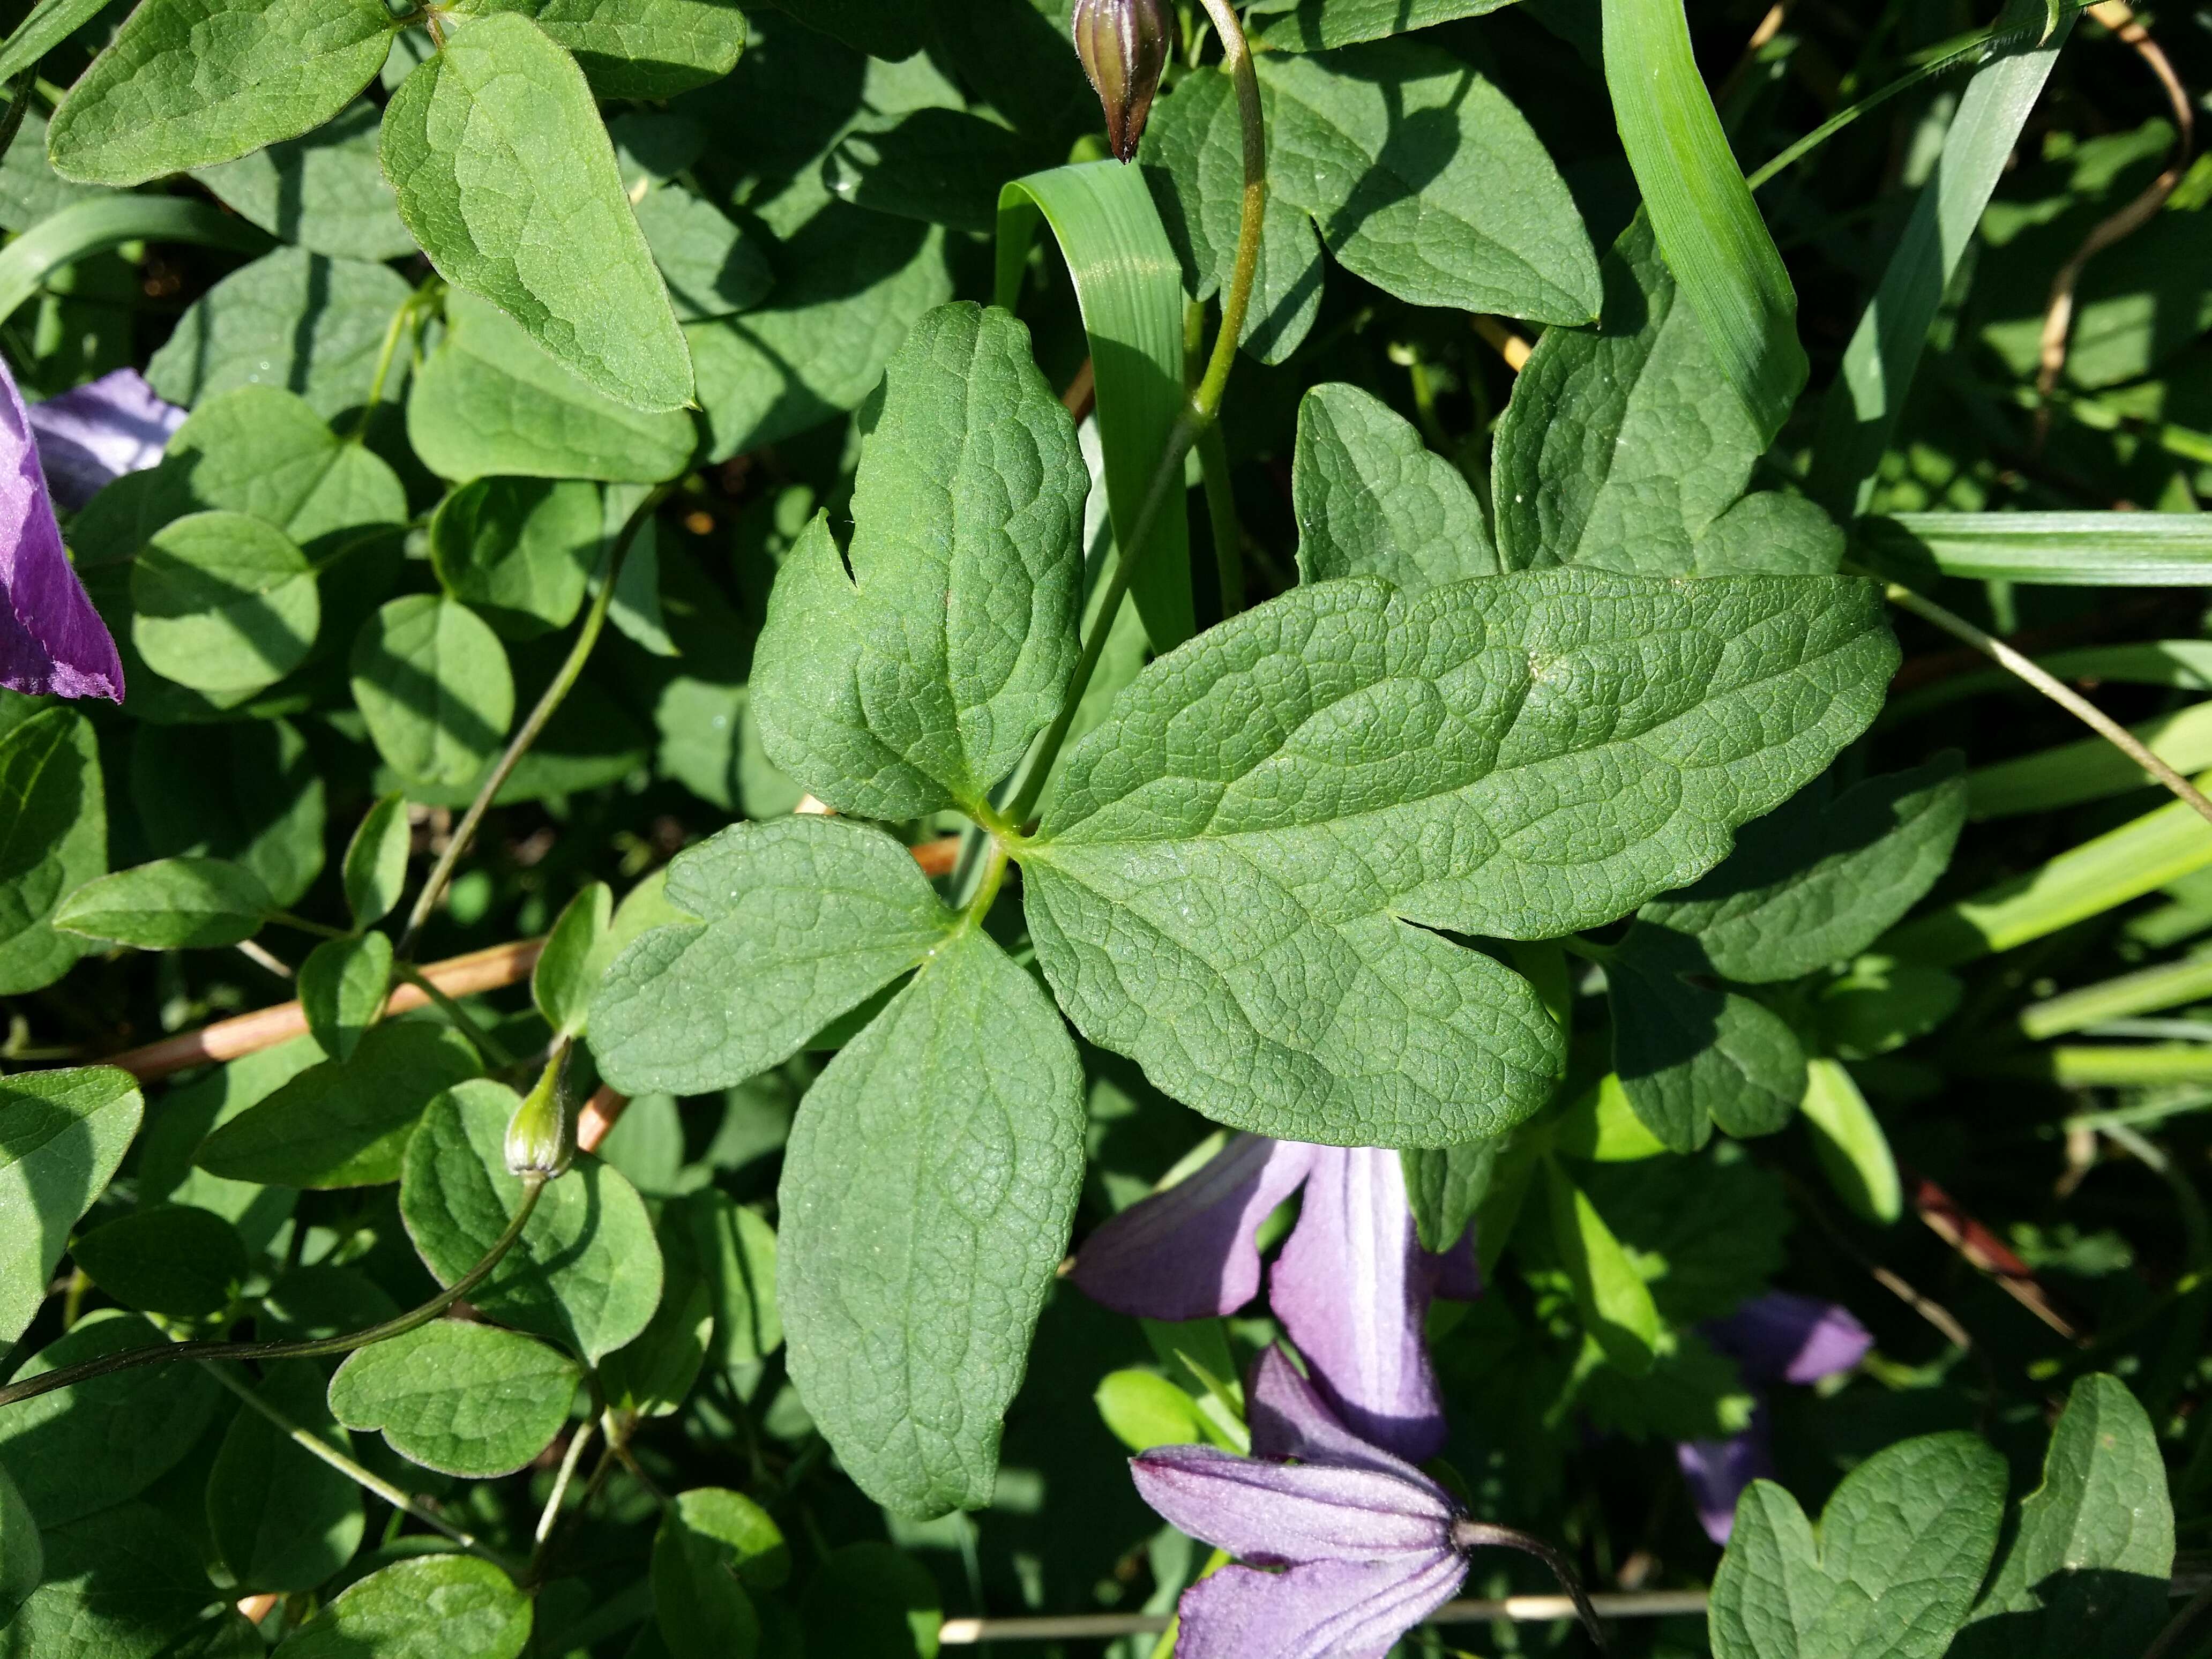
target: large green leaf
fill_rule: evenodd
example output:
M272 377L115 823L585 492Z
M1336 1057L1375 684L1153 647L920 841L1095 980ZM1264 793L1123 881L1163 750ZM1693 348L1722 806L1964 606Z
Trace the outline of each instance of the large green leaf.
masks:
M1870 586L1837 578L1666 583L1570 568L1468 580L1409 598L1369 577L1302 586L1149 666L1072 755L1039 838L1020 848L1029 917L1046 975L1086 1036L1139 1060L1157 1085L1224 1123L1290 1138L1342 1144L1443 1147L1486 1137L1527 1116L1549 1094L1560 1041L1553 1021L1524 980L1431 930L1537 939L1605 922L1721 861L1737 825L1771 809L1818 773L1871 719L1897 657Z
M305 661L320 629L320 599L313 567L292 540L270 524L240 513L216 512L186 515L156 531L131 567L132 641L149 665L179 684L214 695L252 693L272 684Z
M329 1408L345 1425L361 1431L380 1431L392 1449L416 1463L455 1475L482 1480L513 1473L536 1459L567 1422L581 1374L575 1362L545 1344L495 1326L441 1319L403 1336L355 1351L330 1380Z
M350 1060L316 1064L214 1131L202 1144L194 1159L203 1170L229 1179L319 1189L381 1184L399 1178L403 1152L427 1103L441 1091L478 1073L475 1052L459 1035L437 1023L411 1020L381 1024L366 1034Z
M1802 1046L1787 1022L1761 1004L1715 984L1715 968L1695 936L1641 921L1607 964L1607 990L1613 1021L1613 1069L1638 1117L1671 1150L1686 1152L1704 1143L1713 1122L1739 1137L1771 1133L1784 1127L1805 1093L1808 1074Z
M67 179L118 186L228 161L314 129L339 112L377 75L399 25L379 0L149 0L137 9L54 112L49 128L49 149L56 170Z
M395 195L382 173L377 137L382 112L365 99L316 131L220 166L200 170L197 177L224 203L283 240L310 252L351 260L378 261L412 255L416 245L398 216Z
M1423 43L1390 40L1322 54L1263 56L1258 64L1271 101L1269 173L1273 190L1315 218L1322 240L1347 268L1407 302L1577 325L1597 319L1602 291L1595 256L1574 203L1544 146L1498 86L1464 61Z
M161 1511L147 1504L131 1503L50 1529L43 1537L46 1578L12 1622L0 1628L0 1659L153 1659L194 1625L216 1593L210 1583L196 1540Z
M491 627L466 605L438 595L413 594L388 602L366 623L354 643L349 668L354 696L380 754L404 780L424 784L462 785L473 781L503 744L514 716L514 685L504 649Z
M1059 709L1076 656L1083 506L1090 485L1070 417L1030 359L1027 329L1006 312L956 304L926 317L890 362L854 489L849 569L823 517L809 527L781 569L753 659L752 705L771 759L830 805L868 817L896 820L954 805L988 813L990 793Z
M441 52L411 74L386 108L381 154L404 221L447 280L494 301L560 362L615 401L647 412L682 410L693 398L692 364L664 287L624 192L612 149L577 63L523 14L503 11L454 31Z
M698 438L692 418L684 412L644 413L604 395L538 346L525 330L493 305L458 290L447 298L447 334L416 379L407 408L408 435L416 453L438 475L459 483L493 474L653 483L675 476L687 466Z
M310 1453L261 1412L250 1408L240 1410L225 1437L207 1482L205 1496L209 1528L222 1557L243 1591L293 1593L312 1589L342 1570L359 1546L366 1525L361 1490L348 1476ZM325 1404L323 1370L313 1362L294 1360L270 1365L256 1395L284 1419L342 1455L352 1455L352 1443Z
M2004 1461L1973 1435L1951 1432L1908 1440L1875 1454L1847 1475L1829 1500L1817 1533L1790 1493L1768 1480L1755 1480L1739 1500L1733 1535L1713 1584L1709 1629L1716 1659L1838 1659L1878 1654L1899 1659L1941 1659L1970 1607L1996 1546L2005 1497Z
M155 951L219 947L239 943L258 933L275 907L263 883L242 866L215 859L175 858L157 860L99 878L72 893L56 913L55 927L88 937Z
M246 1246L228 1222L211 1212L190 1206L156 1204L107 1221L76 1238L71 1256L83 1273L115 1301L137 1310L178 1319L206 1319L232 1308L252 1268Z
M547 1184L520 1238L471 1297L474 1304L495 1319L559 1340L592 1363L625 1345L644 1329L660 1298L663 1267L650 1219L635 1190L623 1176L595 1158L580 1154L570 1173ZM487 1255L520 1204L521 1182L507 1171L505 1132L521 1098L502 1084L477 1079L459 1085L433 1101L408 1145L400 1194L401 1215L421 1256L442 1283L453 1285Z
M735 66L746 42L744 16L730 0L461 0L453 12L465 15L513 11L531 17L550 39L574 57L597 98L660 100L721 79Z
M130 1074L109 1066L27 1073L0 1082L0 1343L12 1343L28 1327L42 1303L72 1228L105 1188L138 1129L143 1112L143 1097Z
M48 707L0 732L0 994L15 994L40 988L63 976L87 947L82 939L54 931L51 919L65 896L106 869L106 818L104 787L93 727L84 716L70 709Z
M1081 1183L1085 1114L1079 1056L1048 997L983 933L969 927L942 945L891 1004L835 1058L809 1092L788 1146L782 1176L778 1297L787 1329L791 1376L854 1480L872 1498L902 1515L928 1516L988 1502L995 1482L1002 1418L1024 1371L1032 1329L1063 1252Z
M1328 384L1310 390L1299 405L1292 473L1293 507L1299 529L1298 569L1304 582L1351 575L1380 576L1408 593L1467 577L1497 574L1498 556L1474 491L1451 463L1425 448L1418 430L1373 396L1347 384Z
M669 290L677 316L685 323L750 311L775 287L775 276L757 243L708 201L681 185L671 184L650 190L634 204L638 222Z
M605 1077L632 1094L663 1089L687 1094L736 1085L787 1058L819 1030L921 962L944 940L955 921L905 848L878 829L810 815L732 828L679 855L670 868L666 900L699 921L654 929L629 946L613 963L592 1009L592 1051Z
M2022 1502L2017 1528L1992 1580L1953 1650L1958 1659L2131 1659L2143 1653L2166 1621L2174 1550L2174 1522L2158 1438L2144 1409L2120 1380L2100 1373L2079 1379L2053 1432L2040 1486Z
M500 631L516 640L531 637L571 623L582 605L586 582L602 552L603 516L599 492L585 481L483 477L448 495L432 519L429 533L430 553L440 582L452 597L478 611Z
M384 1567L349 1588L283 1642L277 1650L283 1659L519 1659L531 1639L533 1604L496 1565L469 1556L432 1555Z

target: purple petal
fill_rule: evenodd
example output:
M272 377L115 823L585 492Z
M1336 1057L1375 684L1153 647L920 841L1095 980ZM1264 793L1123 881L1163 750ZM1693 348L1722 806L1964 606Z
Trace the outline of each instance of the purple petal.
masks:
M1438 1486L1417 1474L1413 1479L1367 1468L1265 1462L1200 1446L1161 1447L1132 1460L1133 1476L1145 1501L1178 1529L1245 1559L1274 1565L1321 1560L1421 1559L1448 1549L1455 1507Z
M1314 1562L1276 1574L1231 1565L1194 1584L1180 1600L1181 1626L1175 1650L1179 1659L1382 1659L1405 1632L1454 1596L1468 1571L1463 1559L1447 1551L1430 1559L1403 1562Z
M1753 1480L1773 1477L1774 1472L1768 1420L1763 1402L1757 1409L1749 1429L1725 1439L1677 1443L1678 1460L1705 1530L1716 1544L1726 1545L1731 1534L1734 1515L1741 1493Z
M1838 1304L1783 1291L1771 1291L1746 1302L1729 1318L1708 1323L1703 1330L1713 1346L1735 1359L1747 1382L1756 1383L1779 1380L1804 1384L1855 1368L1872 1345L1870 1334L1847 1310Z
M1269 1303L1305 1361L1321 1395L1345 1425L1360 1437L1413 1462L1436 1455L1448 1431L1422 1329L1432 1283L1407 1199L1401 1159L1393 1150L1322 1148L1315 1159L1298 1223L1273 1268Z
M118 476L154 466L161 459L170 438L185 417L185 410L162 400L134 369L123 368L30 408L28 416L46 476L56 498L66 507L77 508Z
M1299 1372L1279 1345L1264 1351L1253 1370L1247 1388L1247 1412L1253 1456L1372 1470L1407 1480L1432 1485L1413 1465L1356 1437L1340 1424L1311 1382Z
M0 366L0 686L27 694L77 697L96 696L122 701L125 678L115 645L67 558L23 403L10 374Z
M1258 1225L1304 1181L1318 1148L1241 1133L1201 1168L1176 1185L1137 1202L1098 1229L1082 1246L1071 1277L1087 1295L1118 1312L1165 1321L1182 1321L1231 1314L1251 1300L1258 1291L1261 1261L1254 1239Z

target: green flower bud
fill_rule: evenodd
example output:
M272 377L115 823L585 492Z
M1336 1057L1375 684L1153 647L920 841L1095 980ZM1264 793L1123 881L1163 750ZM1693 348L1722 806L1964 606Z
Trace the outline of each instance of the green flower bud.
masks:
M577 1121L565 1089L566 1051L548 1066L532 1091L523 1100L510 1120L505 1139L505 1157L508 1172L518 1176L536 1176L550 1180L568 1170L577 1151Z
M1178 37L1176 18L1166 0L1076 0L1073 15L1073 35L1077 53L1103 104L1110 145L1115 155L1125 164L1134 157L1162 76Z

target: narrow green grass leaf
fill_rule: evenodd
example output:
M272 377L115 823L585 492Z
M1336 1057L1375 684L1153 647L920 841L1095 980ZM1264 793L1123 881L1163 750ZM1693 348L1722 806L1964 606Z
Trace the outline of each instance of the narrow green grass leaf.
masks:
M0 82L10 80L23 70L35 65L45 55L102 11L108 0L41 0L19 24L0 48Z
M2017 1022L2024 1035L2039 1041L2113 1020L2160 1012L2212 998L2212 957L2198 955L2081 988L2033 1004L2021 1011Z
M1914 513L1869 520L1861 528L1869 552L1884 568L1907 580L1940 575L2072 586L2173 586L2212 584L2212 526L2197 514L2063 513Z
M48 275L91 255L136 240L189 243L256 254L268 251L272 240L255 227L209 203L194 199L133 194L100 197L69 206L12 240L0 252L0 320L4 320L35 294Z
M1804 386L1808 365L1796 334L1795 290L1732 152L1695 61L1682 0L1604 0L1605 67L1620 131L1665 258L1686 299L1703 323L1711 348L1765 442L1772 441Z
M1121 556L1142 560L1131 592L1156 651L1167 651L1190 637L1195 626L1189 569L1188 530L1180 491L1173 491L1142 550L1128 546L1145 495L1183 405L1183 297L1178 262L1140 169L1103 161L1030 174L1006 185L999 200L997 304L1013 310L1039 218L1051 227L1073 280L1092 356L1109 509Z
M1984 819L2053 810L2152 786L2156 781L2124 752L2099 737L1976 769L1968 777L1970 817ZM2212 765L2212 702L2201 702L2178 713L2130 728L2153 753L2179 770L2190 774Z

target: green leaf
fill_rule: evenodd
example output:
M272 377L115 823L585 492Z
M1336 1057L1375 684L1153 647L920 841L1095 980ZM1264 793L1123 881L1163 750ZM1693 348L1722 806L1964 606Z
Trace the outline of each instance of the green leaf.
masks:
M697 439L693 420L684 412L644 414L603 394L535 343L527 331L489 303L459 290L447 295L446 337L416 376L406 411L410 445L434 472L457 483L496 474L653 483L676 476L688 465Z
M2118 1659L2144 1653L2166 1621L2174 1550L2174 1522L2158 1438L2143 1408L2118 1378L2097 1373L2076 1381L2051 1437L2041 1484L2021 1505L2018 1524L1990 1583L1952 1651L1960 1659Z
M1978 820L2042 811L2112 797L2150 786L2156 781L2126 753L2100 736L1976 768L1967 777L1969 817ZM2212 702L2200 702L2128 728L2153 754L2185 775L2212 766Z
M1455 466L1425 447L1417 430L1372 395L1348 385L1329 384L1310 390L1299 404L1292 476L1293 507L1299 530L1298 570L1303 582L1360 574L1381 577L1410 594L1457 579L1497 574L1499 560L1474 492Z
M60 209L0 249L0 319L11 316L56 272L94 254L148 238L218 247L251 254L265 251L268 239L263 233L209 203L191 199L100 191Z
M309 1453L261 1413L250 1407L238 1413L219 1450L206 1486L207 1522L221 1555L243 1591L290 1594L313 1589L338 1572L352 1557L364 1535L365 1518L360 1490L349 1477ZM311 1361L276 1362L265 1372L257 1395L288 1420L341 1455L352 1455L352 1443L325 1406L323 1370Z
M471 783L500 750L514 716L514 690L504 648L489 626L466 606L439 595L415 594L389 601L364 626L354 644L349 668L353 693L380 755L405 780L429 785Z
M1592 1202L1553 1159L1544 1163L1553 1245L1567 1272L1585 1328L1613 1365L1634 1376L1650 1370L1660 1334L1659 1316L1647 1285Z
M416 246L398 216L395 195L383 175L377 142L381 112L365 99L353 104L325 126L222 165L199 170L196 177L227 205L289 244L340 260L379 261L411 256Z
M412 295L409 283L385 265L284 246L233 272L194 302L148 365L148 380L163 398L189 407L246 384L280 386L303 398L318 415L329 419L367 404L395 313ZM410 354L401 349L392 357L386 391L396 393L407 374Z
M514 11L532 18L548 37L574 57L597 98L659 101L720 80L733 70L747 41L744 15L729 0L463 0L452 9L458 16Z
M4 46L0 48L0 81L11 80L25 69L31 68L102 11L107 0L45 0L33 5L7 37ZM40 118L27 112L27 120L37 121Z
M1663 1324L1679 1328L1726 1316L1765 1289L1785 1260L1784 1239L1794 1221L1789 1196L1777 1176L1757 1163L1740 1143L1723 1141L1695 1156L1599 1163L1576 1170L1577 1178L1648 1285Z
M298 547L275 526L240 513L193 514L170 523L153 536L132 568L132 641L149 666L178 684L213 694L252 693L276 682L305 660L320 628L320 604L314 568Z
M1872 953L1856 959L1848 970L1823 985L1813 1010L1822 1044L1843 1060L1863 1059L1888 1052L1936 1029L1954 1012L1962 999L1965 987L1957 976L1942 969Z
M1636 1114L1618 1075L1608 1073L1552 1121L1550 1140L1552 1148L1563 1155L1603 1163L1642 1161L1668 1150Z
M684 1492L665 1513L654 1540L651 1572L656 1622L672 1659L747 1659L760 1650L763 1627L748 1589L770 1589L784 1582L790 1559L782 1535L766 1512L738 1493L713 1487Z
M775 8L863 53L896 62L909 57L925 44L929 28L926 0L775 0Z
M811 815L762 824L738 824L678 856L671 867L666 901L700 922L654 929L624 951L609 971L592 1011L593 1053L606 1079L631 1094L664 1089L687 1094L735 1085L787 1058L831 1020L855 1007L941 945L955 922L905 849L878 829Z
M56 913L56 927L82 935L152 950L223 947L253 937L275 908L264 884L244 866L213 859L174 858L158 860L102 878L75 890Z
M2012 163L2019 139L2072 24L2070 11L2056 31L2037 42L2048 19L2042 0L2008 0L1995 27L2009 43L1979 67L1959 97L1941 151L1902 230L1893 236L1893 252L1845 351L1838 379L1823 403L1808 492L1838 518L1850 520L1864 511L1939 307L1966 251L1977 245L1979 223L1999 179Z
M1778 432L1805 384L1808 364L1796 333L1796 299L1789 275L1735 160L1696 61L1682 0L1603 0L1604 59L1616 119L1660 247L1703 327L1709 349L1752 420L1761 448Z
M4 1470L0 1468L0 1630L4 1630L24 1602L39 1586L44 1575L44 1554L37 1522Z
M631 210L590 90L574 60L524 15L506 11L455 30L441 50L410 76L386 107L381 155L403 220L446 279L495 302L544 349L608 398L645 412L680 411L693 399L692 366L666 294Z
M1869 586L1837 579L1764 579L1683 584L1563 569L1468 580L1410 599L1368 577L1304 586L1243 615L1146 669L1070 757L1038 839L1021 845L1025 905L1042 968L1077 1026L1093 1042L1138 1059L1155 1085L1222 1122L1289 1139L1395 1146L1452 1146L1494 1135L1534 1111L1550 1093L1561 1040L1553 1017L1522 979L1429 930L1536 939L1600 924L1721 860L1735 826L1785 799L1867 724L1897 658Z
M399 1178L404 1149L432 1097L479 1072L475 1050L457 1032L426 1020L381 1023L365 1035L350 1060L316 1064L208 1135L195 1158L200 1168L228 1179L318 1189L384 1184Z
M723 1370L757 1363L782 1346L783 1328L776 1297L778 1241L775 1231L755 1208L738 1205L711 1187L685 1200L697 1252L715 1297L715 1324L712 1340L714 1361Z
M641 1417L670 1416L682 1406L699 1376L712 1345L718 1297L712 1275L701 1259L690 1208L671 1203L661 1209L654 1227L665 1270L661 1299L653 1318L636 1339L599 1363L598 1372L605 1397L617 1409ZM681 1124L677 1121L672 1153L681 1159ZM625 1122L635 1114L643 1121L640 1108L634 1102ZM619 1163L619 1137L610 1137Z
M430 555L439 581L449 596L481 612L497 630L513 639L526 639L570 623L582 605L586 580L603 551L600 492L588 482L495 477L478 479L447 495L432 518L429 532Z
M106 871L107 839L105 793L93 727L84 716L70 709L48 707L0 734L0 995L40 989L65 974L87 948L80 939L54 931L51 919L65 896Z
M1006 181L1032 169L1036 148L1006 127L965 111L933 107L911 111L897 119L861 124L844 136L823 162L823 181L838 198L865 209L971 232L988 233L995 228L1000 190Z
M1688 1152L1705 1143L1713 1122L1739 1137L1773 1133L1784 1127L1806 1091L1806 1059L1801 1044L1787 1022L1759 1003L1714 984L1714 967L1697 937L1640 920L1607 967L1608 997L1613 1018L1613 1065L1636 1115L1673 1152Z
M19 1401L0 1414L0 1465L48 1534L48 1582L58 1577L52 1530L135 1497L185 1457L212 1419L222 1393L213 1378L189 1367L137 1367ZM111 1311L87 1317L38 1353L15 1375L17 1382L122 1351L162 1345L166 1338L143 1316Z
M171 1643L190 1629L216 1595L195 1541L158 1510L147 1504L128 1504L91 1517L53 1527L44 1536L46 1581L0 1633L0 1659L146 1659L174 1652Z
M666 185L649 191L635 204L635 216L668 289L676 315L685 323L750 311L775 287L775 274L757 246L717 207L680 185Z
M1088 483L1071 419L1030 359L1027 329L1005 312L955 304L926 317L891 362L854 492L850 574L823 516L811 525L781 569L753 659L752 706L774 762L835 807L866 817L896 820L953 805L988 815L990 793L1058 710L1076 659L1082 514Z
M210 856L240 864L260 878L278 906L295 905L312 886L325 864L325 787L314 756L296 727L284 720L261 719L198 729L141 724L131 748L131 797L150 852L163 856Z
M1311 52L1376 40L1498 9L1513 0L1261 0L1249 24L1254 44L1265 49L1291 52Z
M205 1210L179 1205L158 1205L110 1221L75 1240L72 1258L91 1280L114 1300L137 1310L181 1319L207 1318L229 1309L252 1269L246 1247L229 1222Z
M465 1478L488 1479L515 1472L532 1462L568 1422L580 1374L575 1362L544 1343L489 1325L448 1319L434 1322L403 1336L354 1351L329 1382L329 1407L339 1421L358 1431L380 1431L393 1449L417 1464Z
M599 949L610 933L613 915L612 891L605 883L593 883L575 896L562 910L532 971L532 987L534 1001L557 1038L580 1036L587 1025L589 1005L607 962Z
M330 1058L342 1062L351 1056L362 1039L380 1017L391 984L393 945L386 934L371 933L352 938L324 941L313 950L298 970L297 987L310 1031Z
M1240 234L1244 179L1241 121L1232 82L1220 70L1206 65L1186 73L1157 104L1145 131L1139 156L1164 228L1182 264L1185 291L1200 299L1211 297L1231 279ZM1309 215L1271 191L1265 206L1259 261L1240 345L1261 362L1281 362L1304 341L1319 311L1324 279L1320 240ZM1263 115L1272 114L1273 94L1263 94Z
M397 793L381 797L365 815L347 849L343 866L343 883L348 904L356 927L367 928L393 909L403 893L412 839L405 797Z
M1895 1161L1880 1122L1850 1073L1838 1060L1816 1057L1808 1061L1808 1085L1800 1110L1811 1134L1815 1155L1835 1191L1850 1211L1864 1220L1881 1226L1895 1222L1902 1214L1901 1187Z
M2003 1460L1973 1435L1960 1432L1928 1436L1893 1445L1858 1465L1835 1489L1816 1533L1791 1495L1769 1480L1755 1480L1739 1500L1733 1536L1714 1582L1708 1626L1716 1659L1775 1659L1881 1653L1899 1659L1940 1659L1965 1617L1994 1551L2003 1507L2006 1473Z
M533 1605L496 1565L463 1555L433 1555L385 1567L351 1586L283 1643L276 1652L286 1659L518 1659L530 1642Z
M636 1338L653 1315L662 1288L662 1265L649 1217L629 1182L586 1153L567 1176L548 1183L518 1242L471 1297L487 1316L563 1342L592 1363ZM452 1285L474 1267L504 1231L520 1201L521 1182L507 1171L504 1146L507 1126L520 1100L513 1090L487 1079L459 1084L432 1102L408 1146L400 1196L401 1215L423 1261L443 1285Z
M1597 319L1602 291L1595 255L1574 203L1543 144L1497 84L1462 60L1425 43L1391 40L1318 55L1264 55L1256 64L1271 101L1269 173L1273 191L1316 219L1322 241L1346 268L1407 302L1581 325Z
M1152 1370L1126 1369L1109 1372L1100 1383L1093 1397L1105 1425L1131 1452L1142 1453L1164 1445L1203 1444L1209 1442L1197 1402L1183 1389Z
M1499 1145L1494 1139L1440 1150L1412 1150L1401 1153L1407 1196L1423 1249L1440 1254L1451 1249L1464 1236L1489 1188Z
M48 128L50 153L57 172L78 181L126 187L168 173L228 161L320 126L344 108L378 73L398 24L379 0L148 0L136 9L56 110Z
M1922 897L1947 868L1966 814L1967 791L1958 753L1946 750L1916 769L1869 779L1835 794L1824 779L1743 831L1730 858L1693 886L1644 906L1638 915L1650 924L1697 937L1714 970L1730 980L1759 984L1799 977L1866 951Z
M1916 584L1946 576L2087 587L2190 586L2212 582L2212 536L2190 515L2113 512L2093 513L1912 513L1869 519L1862 530L1869 550L1881 566Z
M105 1188L137 1132L143 1113L143 1096L129 1073L109 1066L27 1073L0 1081L0 1343L12 1344L31 1323L43 1302L72 1227Z
M1140 550L1129 547L1152 477L1184 408L1182 297L1172 248L1141 171L1107 161L1031 173L1001 191L997 240L996 299L1001 308L1015 308L1039 219L1050 225L1076 289L1097 381L1097 412L1109 514L1121 556L1140 559L1130 592L1155 649L1167 650L1189 639L1195 628L1186 515L1172 494Z
M936 1659L943 1623L941 1597L933 1576L912 1556L885 1542L863 1541L833 1551L808 1581L799 1607L809 1659Z
M787 1151L781 1181L778 1298L789 1338L789 1370L804 1401L861 1490L896 1513L921 1517L988 1502L996 1477L1001 1419L1022 1378L1033 1328L1066 1244L1081 1183L1085 1115L1080 1062L1050 1000L985 934L968 928L948 939L879 1016L836 1055L808 1093Z

